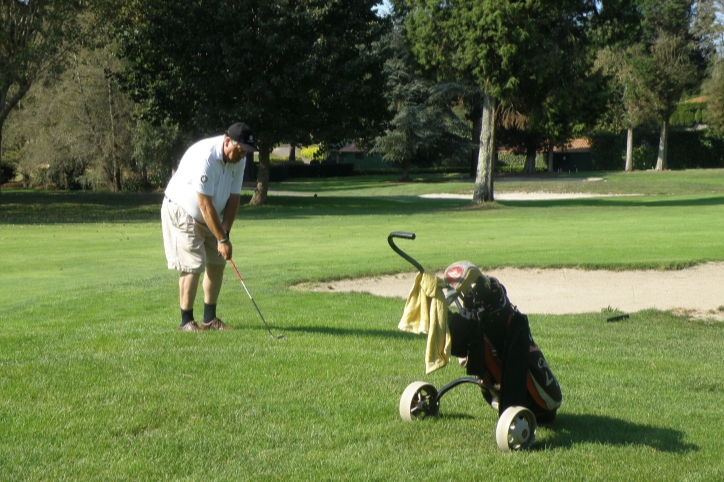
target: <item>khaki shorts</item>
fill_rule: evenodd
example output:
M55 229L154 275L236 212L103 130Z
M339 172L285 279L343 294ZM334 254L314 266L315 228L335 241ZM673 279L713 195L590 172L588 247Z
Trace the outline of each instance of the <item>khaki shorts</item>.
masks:
M217 246L217 240L206 225L199 223L180 206L172 202L168 198L164 198L161 210L161 216L164 247L169 269L173 269L189 273L204 273L206 264L225 265L226 261L218 255Z

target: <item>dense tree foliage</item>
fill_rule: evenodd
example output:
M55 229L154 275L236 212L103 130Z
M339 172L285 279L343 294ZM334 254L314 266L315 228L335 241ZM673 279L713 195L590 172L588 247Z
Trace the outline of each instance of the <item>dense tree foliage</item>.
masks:
M236 120L246 121L256 131L260 163L257 188L251 203L264 204L268 185L269 155L274 147L285 140L301 144L373 136L387 113L384 97L383 55L379 42L390 23L373 12L374 0L282 0L274 2L210 0L193 1L163 0L130 0L121 14L122 21L118 33L122 55L130 62L123 78L124 85L134 100L145 106L144 117L157 122L169 120L200 134L220 132Z
M400 0L394 3L397 10L406 16L410 40L421 63L439 72L441 76L471 76L484 93L484 105L496 112L496 103L507 111L510 126L522 132L519 136L508 135L507 141L522 143L528 151L534 152L547 139L561 142L568 138L579 123L592 121L591 111L604 103L596 97L602 78L590 76L592 58L586 33L587 18L595 12L595 3L586 1L548 1L536 2L473 0L445 3L423 0ZM483 111L482 118L491 124L483 123L478 171L474 201L492 201L493 197L490 175L495 149L494 115Z
M623 122L628 132L625 170L631 170L633 165L633 131L636 126L652 121L658 123L661 129L656 170L666 169L669 126L669 119L676 109L677 104L685 93L699 86L709 61L715 50L713 39L715 35L713 24L714 18L711 1L695 2L691 0L640 0L634 2L640 25L635 37L626 42L615 45L599 57L603 66L613 72L625 113Z
M117 60L105 49L80 49L72 56L64 72L51 85L34 85L10 117L6 146L18 159L18 169L26 186L33 178L35 183L44 186L54 185L64 189L106 188L116 190L124 188L121 172L128 169L129 160L132 154L131 139L134 106L118 88L109 72L117 66Z
M280 143L333 145L353 139L365 147L375 138L377 150L404 168L456 158L461 164L474 150L475 202L493 200L493 166L499 144L528 155L530 170L536 152L564 144L571 137L591 133L591 123L598 118L598 129L629 134L627 169L634 167L633 129L652 157L656 148L647 131L660 128L659 169L667 168L668 121L682 99L706 93L706 106L697 111L698 119L724 134L724 69L720 60L724 43L724 0L570 0L562 1L465 0L447 3L428 0L395 0L392 18L380 18L374 11L376 1L308 0L240 1L217 0L0 0L0 183L20 173L24 183L74 189L142 189L162 187L186 146L201 136L221 133L230 123L240 119L249 123L258 135L260 169L253 203L265 202L271 149ZM708 69L709 78L700 92L702 75Z
M464 94L462 86L453 82L436 83L422 76L418 65L404 40L404 25L389 35L393 53L385 64L385 72L388 84L387 95L390 110L394 113L394 117L385 133L376 138L373 153L380 153L386 161L400 163L402 171L400 177L400 181L409 181L409 169L412 164L420 166L431 165L444 159L448 161L461 160L465 162L470 153L470 142L466 139L469 129L467 123L456 114L453 107Z
M0 0L0 163L2 162L3 126L10 113L28 92L33 84L40 79L47 79L61 71L69 51L79 37L80 32L77 21L78 15L83 9L84 2L77 0Z

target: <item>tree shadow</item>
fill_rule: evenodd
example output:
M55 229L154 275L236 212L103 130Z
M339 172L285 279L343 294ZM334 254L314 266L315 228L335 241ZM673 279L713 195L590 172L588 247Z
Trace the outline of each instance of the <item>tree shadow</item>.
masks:
M542 425L553 433L542 442L533 447L538 450L567 447L582 443L593 443L612 446L648 446L658 451L675 453L690 452L700 450L697 445L684 442L684 432L674 429L634 423L606 416L587 414L577 414L559 413L553 423Z
M163 193L141 193L73 192L67 191L47 192L19 191L4 193L0 205L0 224L40 224L87 223L133 221L155 221L159 219ZM471 201L442 199L426 199L413 196L339 197L309 197L269 196L264 209L247 205L252 195L242 194L240 211L238 217L257 220L304 219L322 216L375 215L395 214L400 215L449 210L469 205Z
M509 206L533 208L566 207L636 207L640 208L653 207L699 207L724 205L724 196L718 195L703 195L699 197L684 197L674 196L670 198L662 196L648 196L644 197L636 196L606 197L546 200L501 200L496 202L502 205Z

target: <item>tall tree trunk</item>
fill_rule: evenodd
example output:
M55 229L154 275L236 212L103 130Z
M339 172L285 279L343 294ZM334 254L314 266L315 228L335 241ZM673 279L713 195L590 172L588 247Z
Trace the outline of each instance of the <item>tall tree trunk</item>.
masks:
M1 122L0 125L0 169L2 165L3 144L2 125L2 123ZM2 204L1 197L1 189L2 181L0 178L0 205Z
M288 160L289 161L293 162L296 161L296 147L294 143L290 143L289 153Z
M102 147L105 143L101 142L100 136L96 129L96 124L91 115L86 96L83 83L78 66L79 66L77 55L73 55L76 67L75 77L77 81L88 128L91 135L91 142L95 147L96 153L99 162L102 162L102 167L103 171L106 175L106 179L112 182L113 180L112 172L110 172L105 162L105 156Z
M629 127L627 131L626 159L625 168L625 172L633 172L633 128Z
M478 157L478 165L473 198L473 203L494 202L493 183L493 172L495 153L495 139L494 135L495 125L495 98L487 92L484 95L484 101L482 111L479 154Z
M270 174L270 159L271 149L266 147L260 147L259 152L259 168L257 174L257 185L249 204L250 205L258 206L266 204Z
M667 151L668 129L668 120L665 120L662 124L661 132L659 141L659 145L657 161L656 170L658 171L667 170Z
M526 156L525 165L523 171L525 173L536 173L536 154L537 156L536 148L537 146L531 142L526 147Z
M4 119L0 119L0 165L2 165L3 153L2 134L4 123ZM6 98L7 90L3 88L0 92L0 111L4 110Z
M110 153L112 161L113 180L114 190L119 193L122 189L120 161L118 157L118 148L116 140L115 115L114 106L114 101L112 84L112 80L106 68L106 73L109 101L109 115L110 123L111 145L111 153Z
M410 182L410 178L409 174L410 170L410 160L408 159L403 159L401 162L401 169L400 176L398 180L400 182Z
M470 168L470 177L474 178L476 177L477 167L480 149L480 142L482 126L482 115L478 114L473 120L472 125L471 139L473 142L477 139L478 141L475 146L471 151ZM479 114L482 110L482 106L478 106L473 110Z
M548 172L553 172L554 155L553 150L553 143L551 139L548 144L548 153L547 151L548 157L548 168Z

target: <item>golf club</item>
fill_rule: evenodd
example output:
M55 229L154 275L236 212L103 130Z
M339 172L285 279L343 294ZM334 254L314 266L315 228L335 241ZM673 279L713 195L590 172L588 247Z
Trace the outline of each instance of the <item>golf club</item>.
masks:
M262 314L254 300L250 292L246 286L233 260L229 260L233 268L243 287L253 304L260 317L268 331L272 339L286 339L284 335L280 333L276 338L273 334L271 330L265 320Z

